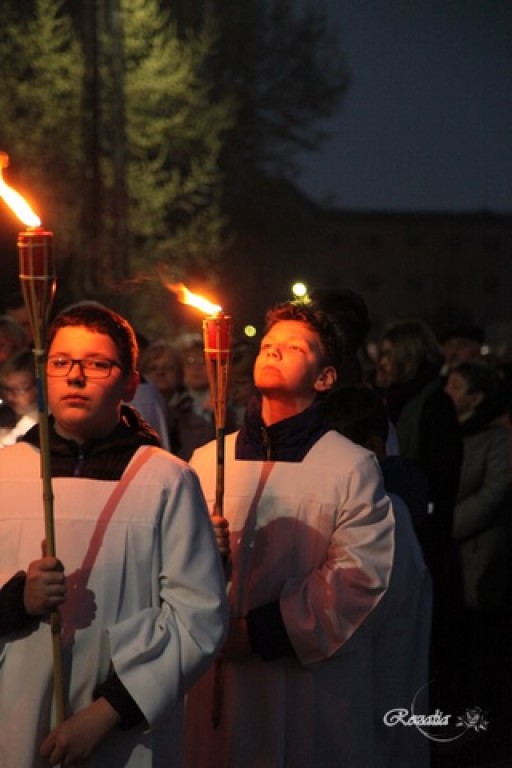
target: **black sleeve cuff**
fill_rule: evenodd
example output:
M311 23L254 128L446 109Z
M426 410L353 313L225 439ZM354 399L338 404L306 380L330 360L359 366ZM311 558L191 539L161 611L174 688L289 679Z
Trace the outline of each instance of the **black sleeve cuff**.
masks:
M24 592L26 577L25 572L19 571L4 585L0 591L0 634L7 634L24 628L31 624L38 621L37 617L32 616L26 612L24 602Z
M96 687L94 694L95 700L101 697L105 698L121 717L120 729L127 730L146 721L142 712L115 672L114 671L105 682Z
M253 649L265 661L270 661L285 656L296 655L287 633L284 622L281 615L279 602L275 601L258 607L248 612L247 623L250 642Z

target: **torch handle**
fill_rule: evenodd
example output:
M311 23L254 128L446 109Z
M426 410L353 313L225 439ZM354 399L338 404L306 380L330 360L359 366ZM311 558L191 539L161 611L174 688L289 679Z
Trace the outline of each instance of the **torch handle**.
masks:
M222 517L224 513L225 452L226 414L227 407L228 385L231 357L231 318L222 314L212 317L206 318L203 323L205 357L215 418L216 436L216 480L214 510L215 514ZM216 659L214 666L213 696L212 707L212 724L215 729L219 726L222 714L224 690L224 674L223 663L221 659ZM230 567L230 560L229 555L222 555L222 560L227 579Z
M225 428L218 428L216 431L216 443L217 455L216 478L215 498L214 507L214 511L216 515L223 516L224 485L225 477Z
M45 543L46 555L50 557L56 557L56 545L54 519L54 498L51 475L49 426L47 403L46 371L45 367L46 357L44 350L35 348L33 352L34 356L38 402L39 425L40 435L40 457L45 530ZM62 659L61 628L61 619L59 610L55 607L50 614L50 624L52 643L54 682L54 695L56 724L63 722L65 713L64 700L64 689Z
M51 473L46 376L46 336L47 324L56 286L55 265L53 255L53 233L44 230L40 225L39 219L35 217L39 223L27 226L26 230L18 234L19 271L20 283L29 317L34 340L34 362L38 400L39 427L40 433L40 455L46 546L46 554L52 557L56 556ZM60 613L55 608L50 615L50 622L53 650L54 684L54 699L57 725L64 720L64 688L62 666L61 633Z

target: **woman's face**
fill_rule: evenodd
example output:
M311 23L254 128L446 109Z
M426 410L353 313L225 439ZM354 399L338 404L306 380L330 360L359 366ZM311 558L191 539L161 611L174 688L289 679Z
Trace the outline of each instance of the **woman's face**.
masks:
M157 358L150 361L145 367L143 371L144 375L154 384L164 397L165 399L169 399L176 391L180 385L180 380L179 364L177 359L172 353L166 351Z
M455 407L459 421L463 422L472 416L476 409L483 399L482 392L469 392L469 385L466 379L457 372L453 371L449 375L446 383L445 390L451 398Z
M397 369L394 359L393 346L389 340L383 339L379 345L376 364L376 384L380 387L387 387L394 383L398 380Z

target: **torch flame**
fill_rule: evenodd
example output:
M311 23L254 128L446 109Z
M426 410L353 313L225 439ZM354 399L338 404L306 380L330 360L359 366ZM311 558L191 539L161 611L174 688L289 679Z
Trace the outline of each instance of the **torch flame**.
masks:
M0 196L23 224L28 227L41 227L41 221L21 195L11 187L5 183L2 173L3 169L8 167L9 161L8 155L0 151Z
M210 302L205 298L188 290L183 283L172 284L167 282L166 284L166 288L174 293L179 301L184 304L192 306L208 315L215 315L223 312L221 307Z

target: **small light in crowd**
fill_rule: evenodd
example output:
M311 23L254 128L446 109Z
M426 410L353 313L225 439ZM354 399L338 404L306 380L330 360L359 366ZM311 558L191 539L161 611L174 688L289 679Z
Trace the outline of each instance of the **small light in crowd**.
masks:
M249 324L244 327L244 333L246 337L252 338L256 336L257 332L256 328L252 325Z
M303 282L297 282L293 284L291 289L294 296L298 298L304 298L307 294L307 287Z

